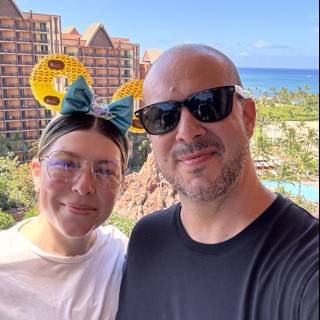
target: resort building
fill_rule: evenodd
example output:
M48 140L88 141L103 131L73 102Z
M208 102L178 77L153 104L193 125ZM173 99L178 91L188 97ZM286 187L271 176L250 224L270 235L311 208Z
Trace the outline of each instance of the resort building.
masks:
M157 49L153 48L151 49L147 49L144 54L141 60L140 67L140 78L143 79L144 79L146 75L156 60L163 52L161 49Z
M102 23L94 23L81 35L75 27L70 27L63 31L62 36L63 53L68 55L77 57L84 65L93 79L93 87L95 94L103 98L106 102L110 101L114 93L119 86L131 79L139 79L139 45L130 43L128 38L110 38Z
M107 102L111 100L113 94L120 85L131 79L139 79L139 44L133 44L126 38L110 38L102 23L91 24L82 36L74 26L61 31L61 17L57 15L52 15L29 12L21 12L14 0L0 0L0 135L5 137L23 142L21 150L15 150L21 159L29 159L33 155L27 151L40 136L43 129L53 116L52 112L41 106L33 97L29 83L29 79L33 66L44 56L50 54L61 53L78 58L83 63L93 79L93 91ZM65 90L64 86L58 86L60 90ZM68 86L68 82L63 83Z

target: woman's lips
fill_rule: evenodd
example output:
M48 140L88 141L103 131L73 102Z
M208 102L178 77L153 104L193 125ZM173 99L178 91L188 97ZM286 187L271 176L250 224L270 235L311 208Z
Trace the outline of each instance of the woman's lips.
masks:
M77 205L79 204L63 204L66 208L68 212L72 214L84 216L89 215L95 214L97 211L97 209L92 207Z

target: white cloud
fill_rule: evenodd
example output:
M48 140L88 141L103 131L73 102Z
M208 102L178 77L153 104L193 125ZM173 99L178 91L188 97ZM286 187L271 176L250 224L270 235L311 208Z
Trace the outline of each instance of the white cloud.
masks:
M315 27L317 28L314 28L311 30L317 33L319 33L319 27Z
M252 44L252 46L259 49L261 48L265 48L269 47L269 44L262 40L260 40Z
M248 56L250 55L246 52L240 52L235 54L238 56Z

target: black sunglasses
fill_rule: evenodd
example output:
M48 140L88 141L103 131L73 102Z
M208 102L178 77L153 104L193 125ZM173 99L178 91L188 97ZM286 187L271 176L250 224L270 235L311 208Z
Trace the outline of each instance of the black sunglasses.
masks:
M233 95L236 93L243 97L243 89L237 85L233 85L231 86L224 86L200 91L193 94L183 101L168 101L155 103L144 107L136 111L135 115L140 121L145 130L150 134L155 135L165 134L175 129L180 120L181 112L182 107L186 106L193 117L202 122L216 122L222 120L231 114L233 105Z

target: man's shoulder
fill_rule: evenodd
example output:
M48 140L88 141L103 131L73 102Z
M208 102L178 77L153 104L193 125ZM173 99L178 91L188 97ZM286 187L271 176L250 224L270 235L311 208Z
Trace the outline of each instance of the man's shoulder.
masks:
M167 228L174 223L174 219L177 212L179 212L181 207L180 203L177 203L170 207L162 210L156 211L145 216L138 221L133 229L132 234L133 235L137 233L144 232L151 232L149 233L160 231Z
M287 198L284 198L280 196L277 198L278 205L274 207L274 211L277 211L277 213L281 213L276 217L280 220L281 224L286 224L287 228L290 233L297 232L299 233L307 231L311 229L316 230L319 224L319 220L309 212L294 202Z

